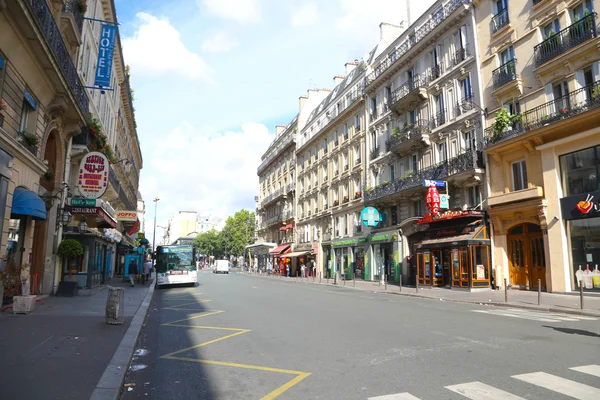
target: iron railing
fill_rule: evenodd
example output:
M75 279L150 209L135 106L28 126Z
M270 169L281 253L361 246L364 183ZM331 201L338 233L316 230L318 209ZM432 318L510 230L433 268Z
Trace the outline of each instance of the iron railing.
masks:
M434 65L433 65L430 70L430 80L432 81L442 76L444 72L445 68L443 63L439 63Z
M456 50L452 58L453 64L455 66L459 64L463 61L466 60L469 55L468 48L469 44L465 44L465 48L460 48Z
M446 122L446 110L444 109L436 113L430 120L431 128L432 129L436 128L442 125Z
M510 23L509 19L508 8L505 8L497 13L492 19L491 22L492 28L492 32L495 33L497 32L504 27Z
M75 100L83 116L87 116L89 112L89 99L83 84L80 79L77 70L74 65L69 52L46 0L26 0L25 3L28 7L32 16L41 32L56 61Z
M78 7L79 0L68 0L63 6L63 12L69 13L73 15L78 31L81 35L83 24L84 16L79 10L79 5Z
M124 185L120 181L112 165L109 170L109 182L112 186L114 190L117 194L119 199L123 204L127 210L133 210L137 209L137 194L133 195L133 201L129 199L124 189Z
M597 13L590 13L566 28L557 33L552 34L542 42L534 47L534 56L536 68L558 56L586 41L597 36L597 29L595 19Z
M430 125L428 121L424 120L408 125L402 126L397 133L393 133L391 138L386 141L386 152L392 151L398 147L402 143L414 137L419 137L425 134L430 133Z
M423 180L441 180L463 172L469 171L478 168L484 168L482 152L478 150L467 152L448 160L442 162L428 168L413 172L411 174L377 186L371 189L364 187L364 197L365 201L373 201L410 189L421 186Z
M533 4L534 6L542 2L543 1L545 0L533 0Z
M589 85L576 90L563 97L558 98L527 111L521 114L519 120L510 127L501 132L497 132L493 126L489 127L485 131L485 146L489 146L509 139L530 131L562 120L582 113L600 106L600 80Z
M427 85L429 81L428 76L425 72L416 76L411 80L406 81L395 90L392 94L392 104L396 103L416 89L423 88Z
M36 157L37 157L39 148L41 142L41 138L37 135L30 136L33 138L34 136L37 140L37 144L31 144L27 143L26 135L27 136L32 135L21 131L17 132L18 137L20 142L30 153Z
M384 58L365 79L366 86L371 84L382 74L402 57L408 51L422 40L457 9L461 6L471 4L473 0L449 0L442 5L441 9L435 13L416 30L414 34L408 35L401 44Z
M511 59L511 60L503 64L492 72L494 89L497 89L507 83L516 79L517 78L516 67L516 59Z
M372 149L370 154L371 156L371 160L378 158L380 153L380 147L378 146Z

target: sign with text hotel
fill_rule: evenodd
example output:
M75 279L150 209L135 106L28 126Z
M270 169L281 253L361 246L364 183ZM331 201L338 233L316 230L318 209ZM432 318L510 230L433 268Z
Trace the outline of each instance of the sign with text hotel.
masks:
M101 30L98 57L94 84L97 86L109 87L110 85L114 50L117 32L115 25L102 24Z
M133 222L137 220L137 211L117 211L116 213L116 217L118 221L128 221Z
M107 188L109 166L109 162L106 156L100 152L90 152L83 157L80 164L78 176L78 185L83 197L96 199L100 197L106 192Z

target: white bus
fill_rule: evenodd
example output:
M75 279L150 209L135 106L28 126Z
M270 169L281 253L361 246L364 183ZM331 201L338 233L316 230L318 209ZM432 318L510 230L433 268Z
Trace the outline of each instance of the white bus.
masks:
M156 286L182 284L186 284L194 286L197 282L197 270L195 260L195 246L191 245L167 245L163 246L158 246L156 250Z

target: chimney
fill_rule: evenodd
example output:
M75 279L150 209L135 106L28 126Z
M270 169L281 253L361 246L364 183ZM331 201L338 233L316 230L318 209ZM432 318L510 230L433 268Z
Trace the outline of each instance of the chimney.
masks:
M308 95L303 95L299 97L299 109L301 112L308 98Z
M359 64L358 60L354 60L356 61L349 62L345 64L346 71L346 75L350 74L350 72L356 68Z
M333 78L334 80L334 87L335 87L341 83L345 78L346 77L341 75L337 75Z
M399 23L401 24L395 25L383 22L379 24L380 30L380 41L383 42L389 43L393 42L396 38L400 36L405 29L406 29L404 20Z
M278 136L285 131L286 126L284 125L276 125L276 137L280 137Z

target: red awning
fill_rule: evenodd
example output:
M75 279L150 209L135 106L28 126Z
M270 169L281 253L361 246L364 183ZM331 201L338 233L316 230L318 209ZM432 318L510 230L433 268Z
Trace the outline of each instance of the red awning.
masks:
M280 231L285 231L286 229L285 225L284 227L282 227L281 226Z
M287 227L287 229L293 229L293 225L292 224L288 224Z
M273 255L278 255L284 252L290 248L290 244L283 244L270 251L270 254Z

